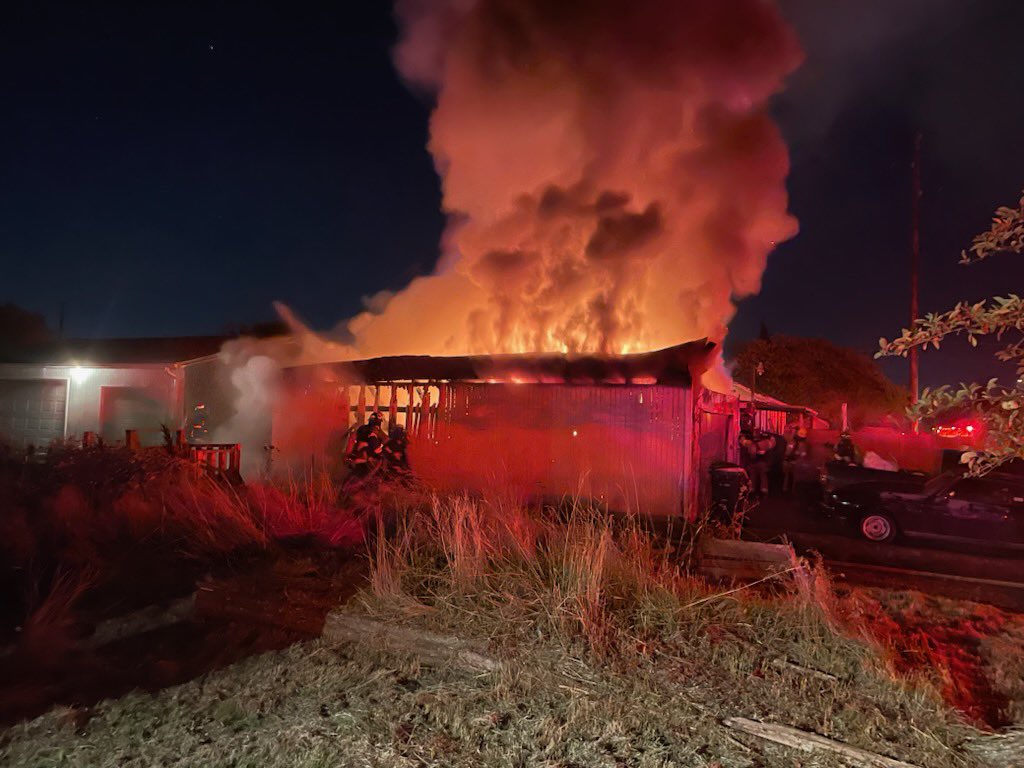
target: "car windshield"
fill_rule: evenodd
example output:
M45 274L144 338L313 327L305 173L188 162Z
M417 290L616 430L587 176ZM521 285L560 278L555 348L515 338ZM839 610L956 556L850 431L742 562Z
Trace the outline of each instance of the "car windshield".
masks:
M944 473L933 478L924 485L921 492L922 495L929 496L940 494L950 489L953 485L960 477L960 473Z

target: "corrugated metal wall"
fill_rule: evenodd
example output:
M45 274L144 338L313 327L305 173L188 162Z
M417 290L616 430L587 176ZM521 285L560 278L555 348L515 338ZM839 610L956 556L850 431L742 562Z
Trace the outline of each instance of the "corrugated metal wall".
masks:
M420 422L412 435L410 455L415 472L436 487L453 490L498 491L528 498L551 498L577 494L601 502L612 509L653 514L680 514L683 506L692 431L691 390L681 387L657 386L506 384L456 384L441 385L433 417Z
M345 431L363 422L370 411L380 409L387 429L392 423L407 427L410 438L410 458L414 474L440 490L512 493L524 498L582 494L620 510L659 515L697 512L707 489L708 468L713 461L737 461L738 404L735 398L682 386L408 382L353 383L329 370L312 366L288 371L287 385L275 411L273 441L279 452L275 470L295 474L317 467L341 471ZM693 399L699 392L699 406L694 413Z

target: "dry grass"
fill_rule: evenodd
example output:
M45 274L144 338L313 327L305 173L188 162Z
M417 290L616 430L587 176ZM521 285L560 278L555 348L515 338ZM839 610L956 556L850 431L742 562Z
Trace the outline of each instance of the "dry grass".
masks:
M180 688L103 704L80 733L60 711L0 736L0 762L40 765L373 765L720 766L793 765L793 754L731 735L719 723L734 715L793 725L928 768L979 765L980 733L943 702L943 676L898 668L899 638L869 631L880 616L894 615L900 606L873 604L862 594L836 594L819 564L814 578L782 578L751 588L721 589L687 573L676 557L632 519L620 520L571 500L560 510L533 512L507 499L432 498L398 492L362 505L378 534L370 546L371 588L360 596L363 607L379 616L486 641L506 665L499 675L468 678L452 669L422 670L411 660L312 643L251 660ZM241 492L176 482L169 474L165 483L133 488L134 537L174 538L191 557L226 553L246 542L261 548L275 537L302 534L328 541L353 518L327 480ZM1012 720L1020 724L1020 661L1015 652L995 683L1011 703ZM1016 624L979 641L979 653L995 661L1022 639ZM1017 742L1008 737L995 744L1004 753ZM802 765L833 765L815 757ZM67 503L81 514L81 498Z
M129 602L138 607L189 590L197 574L269 549L283 538L302 537L319 545L353 550L362 546L365 526L335 483L325 476L280 487L258 485L238 487L205 474L186 461L160 449L140 452L101 447L55 450L45 463L0 462L0 632L0 644L18 639L12 629L25 623L52 583L55 602L67 591L61 585L74 581L92 604Z
M411 510L393 537L378 541L371 555L371 578L375 610L384 610L395 600L406 610L413 600L426 612L480 614L480 607L523 612L531 633L538 625L570 647L583 642L590 651L616 653L621 642L632 643L641 635L661 636L679 629L678 612L704 601L721 599L720 592L685 573L670 547L654 538L635 518L616 518L572 499L562 510L537 513L519 505L459 497L433 498L430 504Z
M454 669L421 669L416 662L367 650L310 644L253 659L154 697L134 696L100 705L84 725L76 713L56 712L0 736L0 760L13 764L106 766L121 765L302 766L350 765L409 766L737 766L795 765L792 753L733 735L719 724L724 716L738 715L793 725L928 768L979 765L980 743L1004 765L1012 764L1013 737L985 741L946 707L926 679L915 684L895 682L873 644L838 628L851 619L849 596L836 596L824 575L800 581L782 580L753 589L721 590L687 574L635 521L615 520L575 503L558 513L536 514L508 502L405 497L398 525L371 547L372 586L361 600L374 613L487 641L505 665L496 675L467 676ZM309 500L298 522L305 526L323 519ZM384 506L378 509L377 531L391 528ZM802 758L807 766L837 765L824 758Z
M724 591L683 571L675 560L633 520L616 520L576 502L560 515L536 515L518 506L458 498L434 499L429 508L415 512L388 542L378 542L371 559L372 593L363 596L365 608L379 615L490 641L493 651L508 658L555 658L562 665L582 664L590 675L596 668L644 678L651 689L645 709L662 696L720 717L735 715L780 721L922 765L970 765L975 761L966 744L979 734L943 701L944 679L896 667L880 638L865 628L863 594L837 596L819 563L810 578L781 578L757 587Z
M5 554L21 566L52 547L59 547L62 561L90 561L130 542L156 542L171 547L182 556L201 559L255 547L264 547L276 539L292 536L313 536L328 544L353 544L362 541L351 509L343 503L341 488L326 474L281 487L262 485L234 486L201 472L187 461L158 451L137 453L103 447L61 452L45 465L0 467L0 502L9 512L4 521L18 543Z
M67 654L77 647L80 632L78 610L82 596L93 586L97 575L92 571L87 570L78 572L58 571L46 588L36 584L25 620L19 628L18 642L15 648L20 663L58 665Z

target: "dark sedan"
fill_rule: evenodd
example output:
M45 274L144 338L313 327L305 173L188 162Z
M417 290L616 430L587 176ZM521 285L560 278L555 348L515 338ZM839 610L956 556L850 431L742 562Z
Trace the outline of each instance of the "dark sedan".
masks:
M917 487L909 487L903 482L857 484L833 492L827 497L828 506L837 516L848 519L865 539L877 542L890 542L900 537L924 539L940 542L981 544L986 546L1024 550L1024 478L1018 474L996 472L980 477L967 477L957 470L940 475Z
M876 484L880 487L884 486L899 487L920 487L928 480L929 475L921 471L909 470L898 470L894 471L875 469L852 463L840 461L828 461L822 469L820 479L826 499L832 492L855 485Z

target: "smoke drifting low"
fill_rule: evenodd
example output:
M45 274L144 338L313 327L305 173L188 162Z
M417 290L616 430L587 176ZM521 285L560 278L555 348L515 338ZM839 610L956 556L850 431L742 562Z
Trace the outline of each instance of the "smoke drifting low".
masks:
M403 32L395 53L398 68L411 85L437 93L429 147L443 182L443 200L449 222L436 275L421 279L346 324L358 354L528 352L627 352L657 348L706 335L720 341L734 311L733 300L758 291L768 255L777 243L796 234L796 222L787 212L788 152L765 107L802 58L796 39L771 2L750 0L398 0L397 9Z

